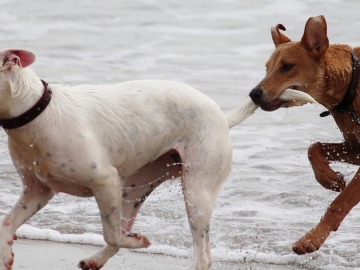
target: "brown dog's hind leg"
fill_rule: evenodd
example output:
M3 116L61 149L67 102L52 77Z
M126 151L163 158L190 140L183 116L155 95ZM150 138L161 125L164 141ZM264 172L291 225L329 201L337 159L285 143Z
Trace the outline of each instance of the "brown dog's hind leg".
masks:
M309 147L308 152L308 156L312 166L315 176L316 180L324 187L338 192L343 190L346 185L343 175L339 172L335 172L331 169L329 165L331 161L346 162L355 165L360 165L360 159L359 150L352 147L345 143L323 143L317 142Z
M293 251L299 255L313 252L319 249L324 242L332 231L336 231L342 221L354 206L358 204L360 200L360 170L358 170L356 174L352 180L329 206L325 214L316 227L315 227L304 236L297 241L293 246Z

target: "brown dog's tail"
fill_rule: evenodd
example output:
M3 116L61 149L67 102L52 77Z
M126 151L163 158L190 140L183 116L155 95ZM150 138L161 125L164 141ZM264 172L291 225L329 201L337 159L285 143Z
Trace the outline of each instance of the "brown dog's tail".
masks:
M254 104L252 100L250 98L245 102L241 105L241 106L231 110L232 111L227 112L226 115L230 129L235 126L242 122L254 113L255 111L259 106Z

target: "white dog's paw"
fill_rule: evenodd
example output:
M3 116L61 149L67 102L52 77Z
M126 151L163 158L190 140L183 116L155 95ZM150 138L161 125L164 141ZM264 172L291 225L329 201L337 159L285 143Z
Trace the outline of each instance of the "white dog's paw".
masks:
M1 256L1 262L2 264L0 269L3 270L11 270L14 260L14 254L11 247L13 243L13 241L12 239L8 241L1 241Z
M81 261L78 265L79 268L83 270L97 270L101 269L110 258L118 252L120 246L110 246L108 245L99 251L94 255L88 258ZM150 244L149 240L144 236L139 235L134 233L129 233L121 232L125 237L124 245L131 246L131 248L144 248L149 246Z
M129 248L146 248L150 246L150 242L147 238L146 236L141 235L134 233L127 233L126 236L126 242L129 242L129 244L127 244L132 246Z
M98 270L103 267L103 265L93 260L87 259L86 260L82 260L78 265L79 268L83 270Z

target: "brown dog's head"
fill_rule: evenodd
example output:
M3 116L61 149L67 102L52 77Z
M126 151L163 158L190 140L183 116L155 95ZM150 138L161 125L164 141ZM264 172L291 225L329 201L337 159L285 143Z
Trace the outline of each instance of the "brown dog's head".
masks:
M305 102L290 101L286 102L278 99L281 94L284 90L289 88L299 90L309 94L318 102L323 103L321 99L317 94L316 89L321 88L324 81L324 71L322 67L323 58L329 46L329 42L327 36L327 26L324 16L312 17L307 21L302 39L298 42L293 42L279 31L285 29L284 25L279 24L271 29L272 38L276 48L270 57L266 64L266 77L250 92L250 96L254 103L260 106L263 110L272 111L282 107L287 107L299 105L303 105Z

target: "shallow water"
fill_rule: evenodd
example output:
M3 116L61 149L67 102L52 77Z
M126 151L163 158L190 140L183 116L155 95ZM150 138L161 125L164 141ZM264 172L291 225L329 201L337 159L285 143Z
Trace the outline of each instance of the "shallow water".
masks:
M33 67L40 77L51 83L77 84L82 83L109 83L137 79L165 79L185 82L212 97L225 111L242 103L250 90L263 78L265 63L273 49L269 28L280 22L287 27L287 35L295 40L300 40L306 19L310 16L324 14L328 22L328 32L331 43L359 44L360 23L357 1L275 1L262 0L257 1L220 0L216 1L167 1L163 0L119 1L76 1L64 0L55 2L42 0L34 1L0 0L0 31L3 48L25 48L36 52L37 60ZM233 169L216 203L212 223L211 237L214 258L218 260L241 262L257 262L317 269L352 269L360 267L359 208L355 207L336 233L332 234L319 251L311 255L299 256L292 253L291 245L318 221L336 194L323 189L314 179L307 157L307 146L317 141L341 141L341 134L331 118L318 118L323 109L319 106L307 105L302 107L268 113L260 111L240 125L232 129L234 148ZM147 251L191 257L191 241L179 182L164 183L151 195L140 211L134 230L149 236L152 245ZM103 244L98 211L93 199L84 199L58 194L48 206L18 230L21 237L68 242ZM5 134L1 132L0 167L0 216L4 215L16 201L22 187L7 151ZM335 165L349 180L357 168L347 165Z

